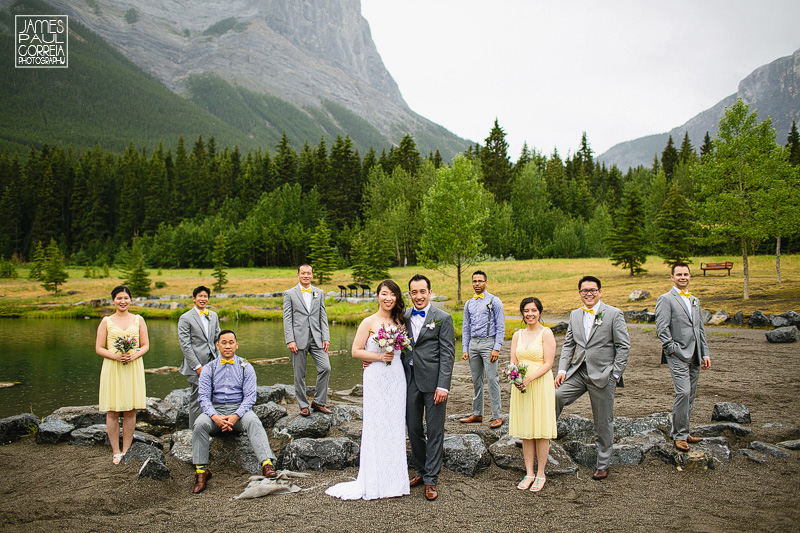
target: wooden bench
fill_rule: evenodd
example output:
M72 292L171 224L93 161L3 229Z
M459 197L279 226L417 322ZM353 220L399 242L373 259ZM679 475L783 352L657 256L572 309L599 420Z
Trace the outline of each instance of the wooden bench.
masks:
M723 262L701 263L700 267L705 277L707 270L727 270L729 276L730 276L730 272L733 267L733 262L729 261Z

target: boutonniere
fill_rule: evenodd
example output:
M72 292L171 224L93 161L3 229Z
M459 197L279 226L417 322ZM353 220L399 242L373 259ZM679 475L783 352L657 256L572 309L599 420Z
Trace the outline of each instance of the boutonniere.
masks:
M598 313L595 319L594 324L597 326L601 326L602 324L603 313L602 311Z
M434 331L435 327L441 323L441 319L439 320L434 320L424 326L425 327L432 331L433 329Z
M248 362L246 359L242 358L240 361L240 364L242 368L245 368Z
M698 301L697 299L693 299L691 303L691 304L693 307L697 307L698 305Z
M313 292L312 295L313 299L317 299L318 298L318 294L317 292Z
M486 306L489 311L491 311L493 309L493 305L491 301L486 305Z

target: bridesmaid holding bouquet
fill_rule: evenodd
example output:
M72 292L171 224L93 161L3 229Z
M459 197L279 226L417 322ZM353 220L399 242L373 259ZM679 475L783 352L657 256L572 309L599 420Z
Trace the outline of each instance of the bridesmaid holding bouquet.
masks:
M149 340L146 324L142 317L128 313L131 302L131 292L127 286L117 286L112 291L111 295L115 310L114 314L103 318L98 328L96 340L96 353L104 358L100 378L99 401L99 410L106 413L107 434L113 451L113 464L119 464L132 443L136 420L136 409L146 409L144 367L142 357L149 349ZM119 417L121 412L123 416L122 446L120 450L119 433Z

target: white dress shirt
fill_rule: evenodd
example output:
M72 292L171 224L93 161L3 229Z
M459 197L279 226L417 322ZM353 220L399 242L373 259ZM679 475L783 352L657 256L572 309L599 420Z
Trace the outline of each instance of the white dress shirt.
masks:
M312 299L313 295L313 286L310 285L309 287L312 291L311 293L307 292L302 292L303 287L302 286L302 285L298 283L298 287L299 287L301 291L301 295L303 298L305 304L308 311L310 311L311 307Z
M680 294L681 290L673 286L673 290L678 294L686 307L689 314L690 319L693 323L692 308L691 301L690 297L685 296Z
M412 315L410 319L411 332L414 340L418 338L422 327L430 311L431 305L430 301L425 308L420 311L425 311L425 316L417 315Z

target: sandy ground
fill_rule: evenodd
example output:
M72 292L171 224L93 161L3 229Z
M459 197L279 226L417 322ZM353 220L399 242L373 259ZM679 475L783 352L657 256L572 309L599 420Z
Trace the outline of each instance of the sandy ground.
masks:
M467 530L486 531L530 529L600 531L682 530L697 531L797 531L800 527L800 453L761 466L736 456L726 465L704 472L681 472L653 457L638 466L612 467L608 480L592 481L590 469L581 468L576 476L550 478L541 494L519 491L514 487L523 474L494 466L472 479L444 469L439 482L440 498L434 502L425 501L421 487L413 489L410 496L388 500L343 502L324 495L325 487L357 474L356 468L314 474L298 483L307 491L252 500L232 500L246 485L247 474L235 467L212 467L214 476L204 494L192 495L193 474L190 466L168 459L174 478L166 482L136 479L138 463L113 467L110 448L38 445L27 439L0 449L0 528L4 531L167 531L192 528L202 531L219 531L242 527L252 530L305 531L346 531ZM734 445L742 447L750 440L775 441L800 438L800 345L768 345L761 329L708 328L713 368L701 374L692 425L711 423L712 406L719 401L740 401L751 409L753 436ZM616 415L634 417L671 409L672 387L667 368L659 365L659 346L653 325L631 325L632 355L625 375L626 387L617 391ZM467 363L457 360L447 414L469 412L472 386ZM564 410L591 417L587 396ZM447 432L467 432L471 427L448 421ZM508 390L503 391L503 407L508 410ZM509 358L506 344L500 362ZM289 404L290 413L296 412L296 405Z

